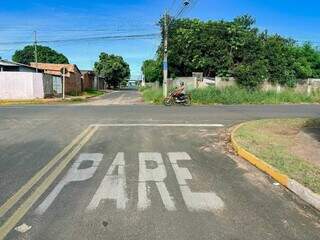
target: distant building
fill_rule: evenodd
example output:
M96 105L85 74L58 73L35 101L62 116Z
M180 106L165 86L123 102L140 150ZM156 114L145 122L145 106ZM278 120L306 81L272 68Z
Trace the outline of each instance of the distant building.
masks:
M94 86L95 78L95 73L91 70L81 70L82 78L81 85L82 91L89 89L96 89L96 86Z
M67 71L65 82L65 93L67 94L74 95L78 95L82 90L82 76L80 71L76 65L74 64L60 64L40 63L33 63L29 64L33 67L36 67L44 72L44 73L53 75L61 77L62 76L61 69L66 67Z

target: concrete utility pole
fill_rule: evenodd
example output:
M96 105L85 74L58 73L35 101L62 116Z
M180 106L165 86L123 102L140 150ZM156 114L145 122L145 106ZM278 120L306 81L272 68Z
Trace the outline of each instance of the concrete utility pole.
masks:
M168 93L168 14L167 9L164 16L164 52L163 69L163 96L166 97L167 97Z
M65 83L66 69L67 68L63 67L63 99L65 99Z
M38 62L37 47L37 33L38 32L34 31L34 51L36 66L36 71L38 74Z

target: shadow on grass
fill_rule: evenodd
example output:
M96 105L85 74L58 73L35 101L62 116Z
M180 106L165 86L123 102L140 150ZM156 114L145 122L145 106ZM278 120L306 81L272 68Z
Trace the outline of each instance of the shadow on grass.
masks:
M309 135L316 140L320 142L320 119L318 118L316 119L312 119L308 120L304 126L303 131L304 132Z

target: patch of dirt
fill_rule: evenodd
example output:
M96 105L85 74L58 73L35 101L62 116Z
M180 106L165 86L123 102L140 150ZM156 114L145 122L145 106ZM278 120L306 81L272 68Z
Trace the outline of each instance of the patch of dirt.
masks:
M313 133L314 131L310 129L306 128L299 131L299 132L294 138L294 144L291 148L290 150L297 156L302 159L303 159L320 167L320 142L314 137ZM319 128L318 130L315 131L319 131Z
M281 135L293 136L298 134L299 133L299 129L297 128L290 128L284 127L280 127L277 129L278 128L272 129L271 130L272 132L276 134Z

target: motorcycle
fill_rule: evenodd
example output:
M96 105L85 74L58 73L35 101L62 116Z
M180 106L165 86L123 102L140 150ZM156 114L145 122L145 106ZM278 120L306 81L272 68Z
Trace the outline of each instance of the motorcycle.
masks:
M178 96L174 93L176 92L171 92L168 97L165 98L163 102L165 106L171 106L177 104L178 104L186 106L190 106L191 104L191 94L186 94L182 96Z

